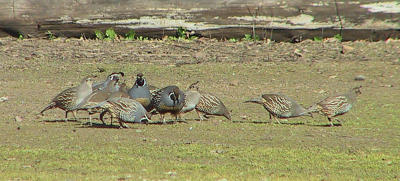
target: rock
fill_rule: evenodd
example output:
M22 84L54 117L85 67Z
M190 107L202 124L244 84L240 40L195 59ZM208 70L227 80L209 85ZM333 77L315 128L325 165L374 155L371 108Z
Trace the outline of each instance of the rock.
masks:
M354 80L357 81L364 81L365 80L365 76L361 75L359 75L355 77Z
M228 84L231 86L238 86L239 85L239 81L238 80L234 80Z
M355 49L353 47L345 45L343 45L342 48L341 53L344 54L352 51Z
M170 176L175 176L176 174L176 172L168 171L170 172L166 172L164 173Z
M97 71L101 73L107 71L103 68L98 67L97 69L99 70Z
M0 97L0 102L3 102L8 101L8 97Z
M294 54L299 57L303 57L303 55L299 49L295 49Z
M24 120L19 116L15 116L15 122L22 122Z

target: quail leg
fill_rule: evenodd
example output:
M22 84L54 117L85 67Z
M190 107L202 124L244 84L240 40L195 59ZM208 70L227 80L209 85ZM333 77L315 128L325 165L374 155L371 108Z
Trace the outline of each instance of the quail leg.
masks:
M106 114L106 111L104 111L100 113L100 119L102 122L104 126L106 124L103 119L104 119L104 115ZM111 124L112 126L112 121ZM112 119L112 118L111 117L111 119Z
M129 126L127 126L124 122L120 121L119 120L120 128L129 128Z
M330 123L330 127L333 127L334 125L330 117L328 117L328 119Z
M179 122L178 121L178 114L174 114L175 118L174 124L175 123Z
M77 116L77 111L72 111L74 117L76 121L80 121L79 120Z
M200 112L196 110L197 113L200 120L200 121L204 121L203 120L202 116Z
M342 126L342 121L338 119L336 119L339 123L340 126Z
M278 121L278 124L282 124L281 123L278 118L277 118L274 116L273 116L277 123Z
M166 120L165 119L164 114L160 114L161 119L163 122L163 124L166 124Z
M89 125L92 126L92 116L90 115L93 115L89 113Z
M65 113L65 117L64 121L67 122L68 120L68 112L70 111L66 111Z

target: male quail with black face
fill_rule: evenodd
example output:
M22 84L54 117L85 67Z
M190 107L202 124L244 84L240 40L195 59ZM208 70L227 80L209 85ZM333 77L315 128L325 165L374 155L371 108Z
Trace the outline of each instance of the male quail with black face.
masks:
M176 121L177 117L184 105L184 101L185 97L184 93L176 86L168 86L166 87L161 89L155 92L151 102L152 105L161 116L161 118L165 124L164 114L169 113L170 113L175 116Z
M132 87L128 92L128 93L130 96L130 98L135 100L141 103L146 109L146 110L150 111L152 108L150 103L152 98L146 81L142 73L138 73L140 74L137 74L137 78L134 85Z

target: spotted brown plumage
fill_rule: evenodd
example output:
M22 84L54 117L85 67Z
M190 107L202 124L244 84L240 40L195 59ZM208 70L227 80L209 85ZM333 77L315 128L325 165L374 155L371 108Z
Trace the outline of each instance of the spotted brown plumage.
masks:
M184 92L185 96L185 100L184 106L181 111L181 113L184 113L189 112L195 109L201 121L203 118L202 113L205 117L209 115L222 116L226 117L228 120L232 120L229 112L226 107L220 99L214 95L206 92L200 91L198 85L199 81L197 81L189 86L187 91Z
M80 85L75 87L69 88L63 91L54 97L47 107L43 109L43 110L39 113L43 115L44 112L50 109L57 108L59 108L65 111L65 121L67 121L67 117L69 112L73 112L75 119L77 119L76 115L76 111L74 110L86 97L92 93L92 85L93 81L92 77L87 77L81 81Z
M165 124L164 114L169 113L170 113L175 116L176 121L177 117L181 110L184 105L184 101L185 97L184 93L179 88L179 87L172 85L174 86L168 86L159 90L155 92L152 98L151 104L161 116L161 118Z
M108 99L115 98L130 98L129 93L128 95L128 90L125 83L122 83L118 82L119 88L119 90L115 92L111 93L111 94ZM105 124L104 119L105 114L109 112L105 111L102 111L100 114L100 119L103 123L104 124ZM110 124L112 125L113 118L111 114L111 120Z
M118 118L120 126L124 128L125 128L129 127L124 124L125 123L137 123L148 122L151 117L151 116L142 105L138 102L134 100L127 98L120 97L122 98L115 97L117 98L111 98L96 105L87 107L89 109L97 108L101 108L108 112L114 117Z
M84 109L87 107L96 105L110 98L110 96L115 92L119 92L114 90L118 89L117 88L117 86L119 79L118 77L113 77L110 82L108 82L107 86L104 88L95 90L89 95L78 105L77 104L76 110L83 110L88 112L89 114L89 123L91 126L92 122L92 115L96 113L102 113L104 109L98 108L88 109ZM105 125L105 123L103 120L101 116L100 119Z
M210 115L223 116L229 120L231 120L231 116L225 105L223 103L219 98L212 94L208 93L200 92L201 96L199 102L196 106L195 108L200 118L201 121L202 119L202 118L200 114L202 113L206 116Z
M329 122L330 122L330 126L333 126L332 118L336 117L337 116L342 115L348 112L356 101L357 96L361 94L361 89L360 91L361 86L353 88L351 90L344 94L328 97L321 101L311 106L308 110L310 112L318 112L327 117ZM340 120L336 119L336 120L340 122Z
M284 119L302 116L312 116L305 108L300 105L295 101L287 96L282 94L264 94L260 97L254 98L247 101L245 101L245 103L249 103L248 102L260 104L268 111L270 115L270 120L273 116L277 121L279 123L280 123L278 119L275 118Z

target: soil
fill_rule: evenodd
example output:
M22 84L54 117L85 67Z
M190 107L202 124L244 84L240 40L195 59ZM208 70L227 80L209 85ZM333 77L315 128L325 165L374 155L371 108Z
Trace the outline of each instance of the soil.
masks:
M355 179L361 178L386 180L400 177L398 167L394 167L400 159L398 155L400 140L399 130L400 62L400 40L392 40L375 42L361 41L341 43L333 39L321 41L305 41L296 44L286 43L242 41L235 43L210 39L201 39L190 41L151 40L147 41L105 41L60 38L55 40L2 38L0 42L0 97L7 97L0 102L0 136L3 140L0 144L0 164L7 166L1 169L3 179L21 179L30 180L60 178L81 180L86 178L94 179L100 176L105 180L115 179L125 173L152 179L168 179L170 174L178 174L173 178L199 180L199 178L211 179L232 178L250 179L278 177L298 178L330 179L339 178ZM81 111L82 122L71 121L63 122L64 112L57 109L47 111L44 116L37 115L57 93L78 83L86 75L98 75L98 81L103 80L109 73L123 71L126 75L124 79L130 87L137 73L142 71L149 84L159 87L175 84L183 89L199 79L201 90L212 93L220 98L231 112L232 122L222 117L213 117L201 123L194 112L183 115L188 123L160 125L131 125L131 129L117 130L117 124L104 126L97 119L93 126L86 125L88 114ZM306 107L330 95L342 93L355 86L363 85L362 93L350 112L338 118L342 121L343 126L327 127L328 120L322 116L293 118L276 125L269 117L263 106L242 102L265 93L282 92ZM158 116L153 116L153 120L159 120Z

